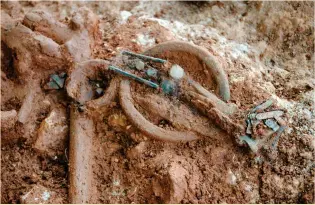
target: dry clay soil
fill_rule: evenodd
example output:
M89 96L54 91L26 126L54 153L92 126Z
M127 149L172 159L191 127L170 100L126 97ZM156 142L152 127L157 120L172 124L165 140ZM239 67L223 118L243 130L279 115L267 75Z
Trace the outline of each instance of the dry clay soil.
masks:
M157 44L171 40L180 40L190 42L203 47L211 53L222 66L228 76L231 92L231 102L236 104L242 111L246 112L256 105L270 98L274 99L278 107L286 111L285 119L288 125L271 157L260 161L247 147L238 147L231 137L203 116L195 124L200 131L206 133L209 128L211 135L191 142L175 143L158 141L144 135L131 125L121 108L118 100L112 103L110 111L99 116L95 126L96 134L91 148L83 151L92 154L93 164L91 176L95 193L87 202L100 203L314 203L314 176L315 172L314 159L315 140L314 97L315 80L314 75L314 2L139 2L25 2L15 3L1 2L1 10L7 13L14 19L20 22L29 11L41 9L50 13L58 20L65 21L78 9L85 6L92 10L100 20L99 28L102 35L101 47L93 51L93 57L109 60L117 55L123 48L139 53ZM59 152L41 152L34 148L42 121L48 118L53 109L59 111L64 118L60 123L68 127L71 101L64 90L43 92L34 106L34 114L25 125L17 121L9 130L1 130L1 203L37 203L29 197L41 197L44 203L69 203L69 157L69 136L60 146ZM16 53L1 42L1 111L20 110L28 88L18 78L11 62ZM140 111L154 123L166 129L174 129L170 122L153 117L158 113L137 104ZM141 99L148 93L138 84L132 84L132 91L135 97ZM23 198L32 188L44 186L50 197L43 197L42 193L33 193ZM201 83L206 74L201 70L189 70ZM48 79L50 73L38 71L38 76ZM198 113L185 107L179 112L186 113ZM205 122L210 125L199 124Z

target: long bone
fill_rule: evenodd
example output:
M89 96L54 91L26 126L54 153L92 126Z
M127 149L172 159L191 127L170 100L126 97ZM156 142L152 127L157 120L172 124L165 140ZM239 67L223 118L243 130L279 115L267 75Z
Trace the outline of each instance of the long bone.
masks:
M187 130L191 130L204 136L213 137L218 136L213 133L219 130L207 117L195 114L190 108L190 107L183 104L177 105L170 100L154 94L149 94L142 97L141 95L133 95L134 100L144 109L151 115L156 116L158 120L165 119L171 122L174 127L180 129L184 128Z
M240 144L239 138L241 133L245 132L245 128L240 124L235 122L226 114L221 111L210 101L205 97L197 93L193 92L186 92L184 98L187 100L192 104L199 110L209 118L213 120L221 129L225 130L228 134L233 136L238 144L239 142Z

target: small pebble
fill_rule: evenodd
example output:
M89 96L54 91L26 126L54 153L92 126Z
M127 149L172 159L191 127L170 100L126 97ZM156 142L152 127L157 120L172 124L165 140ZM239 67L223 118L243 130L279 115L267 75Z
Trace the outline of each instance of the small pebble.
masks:
M97 95L98 96L99 96L103 95L103 91L105 91L101 88L97 88L95 91Z
M181 79L184 75L185 73L183 68L176 64L174 64L171 68L169 74L172 78L177 80Z
M244 190L248 192L252 191L252 187L249 185L245 185L244 189L246 189Z
M227 182L232 185L236 185L237 178L236 177L233 172L229 169L227 177Z
M144 62L140 60L138 60L135 64L137 70L143 70L145 66Z

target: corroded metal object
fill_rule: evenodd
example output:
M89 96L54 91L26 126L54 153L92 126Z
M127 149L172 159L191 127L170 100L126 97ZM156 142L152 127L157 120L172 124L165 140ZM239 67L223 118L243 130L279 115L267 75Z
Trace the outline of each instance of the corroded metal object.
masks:
M125 71L117 67L110 65L109 68L109 70L115 71L114 72L119 74L133 79L139 82L149 86L153 88L158 89L159 87L159 85L155 83L148 80L142 78L131 73Z
M141 54L134 53L129 51L122 51L122 54L131 56L139 58L143 60L144 60L160 63L165 63L166 61L166 60L158 58L156 58L149 56Z
M50 77L50 81L46 84L44 88L48 90L55 89L55 90L62 89L64 86L66 77L66 73L62 72L64 73L58 74L60 75L54 74L53 73Z
M276 121L272 119L267 119L266 121L265 119L265 124L274 131L276 131L280 128Z
M268 108L273 104L273 100L270 99L253 108L247 116L246 123L247 124L246 133L248 135L240 137L241 141L245 142L250 148L253 152L257 153L260 148L272 137L274 133L278 133L277 134L272 143L272 148L275 149L278 143L280 137L282 133L286 127L286 123L284 121L281 117L284 113L282 110L276 110L265 112L263 111ZM257 127L262 121L270 129L267 131L262 131L258 132ZM250 137L257 134L264 138L260 140L255 140ZM267 145L264 146L268 147Z
M277 110L276 111L272 111L263 113L260 113L256 114L255 118L259 120L268 119L282 116L284 113L283 111Z

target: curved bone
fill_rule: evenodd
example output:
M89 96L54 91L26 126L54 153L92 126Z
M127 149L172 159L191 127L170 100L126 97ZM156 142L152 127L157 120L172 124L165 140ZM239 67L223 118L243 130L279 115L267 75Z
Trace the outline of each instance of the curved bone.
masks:
M213 75L215 78L216 82L218 86L218 91L219 95L224 101L228 101L230 98L230 91L229 86L228 79L226 74L220 65L215 59L213 55L206 50L198 46L194 45L190 43L179 41L167 41L169 42L162 43L157 45L152 48L145 51L144 54L146 55L153 56L157 57L164 53L170 52L174 52L178 51L185 52L195 55L200 61L204 62L209 70Z
M192 112L187 106L183 105L177 106L169 100L161 97L157 95L150 94L145 96L138 96L134 95L133 97L136 102L147 111L151 114L157 116L162 119L166 119L171 122L174 127L179 128L183 128L194 131L194 132L202 134L202 135L212 137L217 135L212 134L216 131L216 128L210 120L204 116L197 115Z
M44 36L40 34L34 33L32 30L20 24L15 27L3 33L0 40L3 40L8 47L16 52L17 56L14 61L15 67L17 71L21 75L20 77L25 79L27 75L31 75L31 71L37 68L41 68L46 70L60 68L65 64L65 60L61 52L61 49L59 45L51 39Z
M72 69L71 73L68 79L67 78L66 88L67 92L70 97L74 99L81 104L83 104L90 100L92 100L93 96L93 90L91 85L89 84L88 79L90 78L94 78L96 77L98 72L102 70L107 70L107 66L109 65L109 62L105 60L99 59L94 59L96 60L91 60L76 64L75 65L74 69Z
M101 113L105 113L108 110L110 103L114 101L116 96L117 96L118 92L117 88L118 88L119 83L119 79L117 78L116 78L112 80L109 86L105 91L103 96L94 100L89 101L86 103L86 107L87 107L89 111Z
M181 141L189 141L199 139L196 135L191 132L185 132L171 131L163 129L153 124L144 118L144 116L137 110L133 104L132 99L130 88L130 82L127 80L122 80L120 84L120 92L119 90L120 102L122 107L124 111L132 123L140 130L149 136L150 136L156 139L167 141L174 141L172 142Z
M44 11L40 10L36 10L30 12L26 14L24 18L23 23L24 24L28 27L43 34L44 35L53 39L59 43L62 44L64 43L71 38L73 34L72 30L68 28L68 26L55 20L55 18L50 14Z

